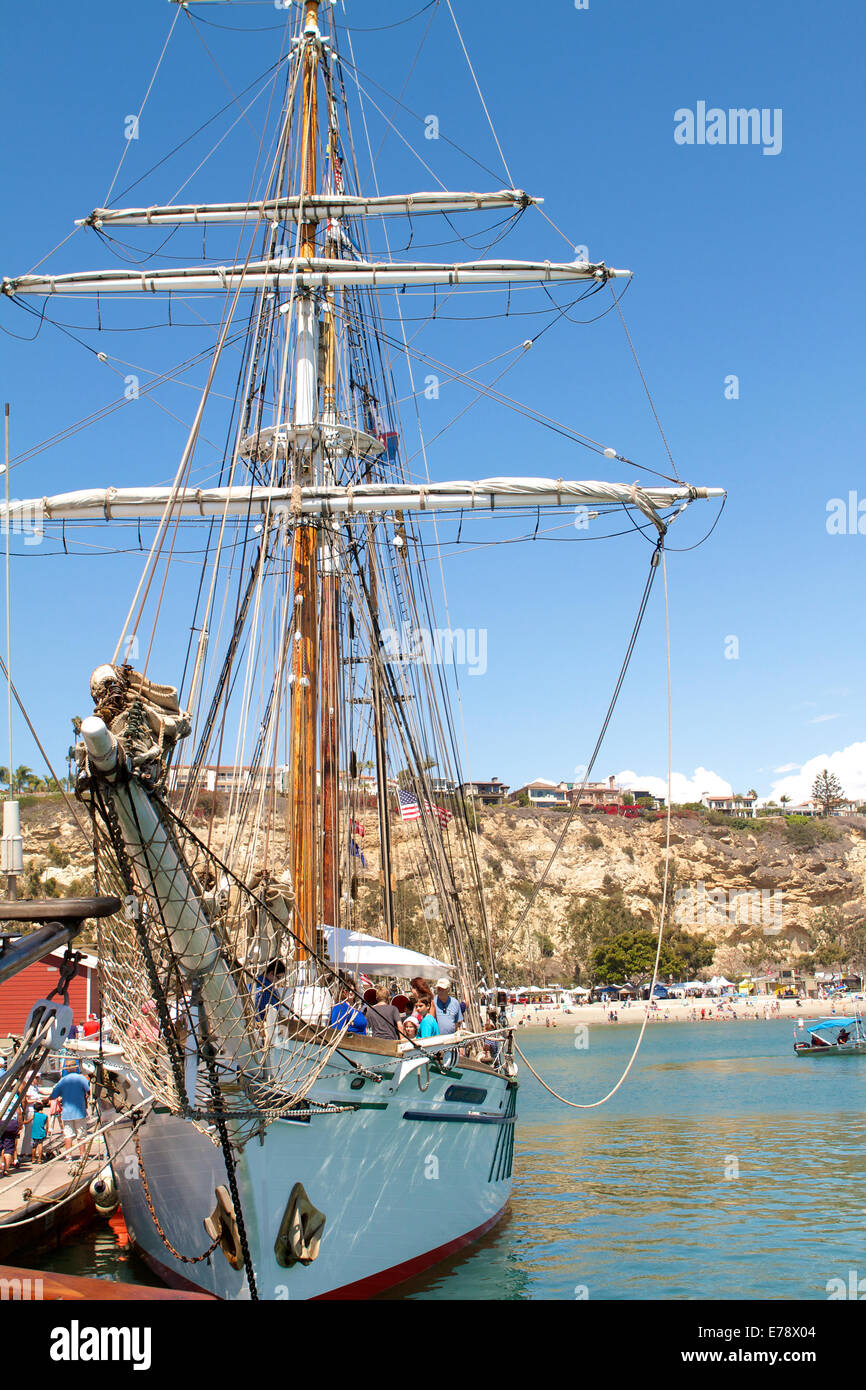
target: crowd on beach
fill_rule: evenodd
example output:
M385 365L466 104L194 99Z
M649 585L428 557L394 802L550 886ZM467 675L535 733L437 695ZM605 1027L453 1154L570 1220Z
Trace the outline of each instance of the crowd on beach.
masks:
M775 995L729 996L713 998L643 1001L639 1000L603 1001L577 1006L536 1003L514 1006L511 1022L517 1027L555 1028L578 1022L593 1024L641 1024L648 1013L649 1023L684 1022L705 1022L768 1021L781 1018L796 1020L800 1018L831 1017L858 1007L857 1003L838 999L780 998Z

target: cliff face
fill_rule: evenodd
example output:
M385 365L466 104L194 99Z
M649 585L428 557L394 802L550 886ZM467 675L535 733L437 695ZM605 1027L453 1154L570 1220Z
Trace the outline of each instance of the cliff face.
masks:
M866 906L866 816L787 828L784 822L761 822L763 829L739 829L694 817L674 817L670 845L669 896L675 921L688 930L711 937L718 945L716 968L743 968L734 957L738 944L752 935L776 943L776 958L794 957L813 948L816 931L829 917L843 923L862 917ZM620 890L629 909L643 917L648 927L657 925L666 848L665 820L629 820L598 814L581 814L573 821L527 924L528 931L544 932L565 958L566 914L579 901ZM500 808L483 812L478 843L485 879L514 923L531 884L542 874L564 823L563 813Z
M829 918L844 923L862 918L866 907L866 816L791 827L770 822L763 831L710 824L697 817L676 818L672 825L669 891L674 918L686 929L711 936L718 944L716 968L729 971L744 967L735 956L741 942L751 935L776 944L776 958L794 957L813 948L817 928ZM547 939L545 955L553 948L555 962L569 963L567 916L582 901L621 890L626 906L651 926L657 925L664 863L666 829L664 820L626 820L599 814L580 814L573 822L509 962L517 966L539 956L539 935ZM482 810L474 839L495 940L503 941L517 921L554 848L565 821L563 814L508 807ZM93 854L58 797L30 797L22 807L25 874L19 896L67 895L92 891ZM363 813L365 870L358 865L358 902L372 928L379 909L379 848L375 813ZM422 915L422 899L413 891L417 824L397 824L394 829L396 886L405 906Z

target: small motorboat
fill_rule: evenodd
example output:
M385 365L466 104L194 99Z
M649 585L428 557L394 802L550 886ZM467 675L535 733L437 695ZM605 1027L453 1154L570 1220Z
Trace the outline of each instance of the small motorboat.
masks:
M866 1030L859 1013L846 1017L830 1017L806 1024L803 1019L795 1031L794 1050L796 1056L849 1055L866 1052Z

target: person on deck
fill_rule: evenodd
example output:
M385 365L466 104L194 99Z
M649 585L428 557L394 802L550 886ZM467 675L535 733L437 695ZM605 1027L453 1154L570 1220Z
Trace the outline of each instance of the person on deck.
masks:
M276 981L285 975L285 964L280 960L269 962L257 980L256 1013L259 1018L264 1018L266 1010L269 1006L278 1007L280 998Z
M338 1029L346 1028L347 1032L359 1035L365 1035L367 1022L362 1011L355 1007L353 997L353 991L346 986L342 992L340 1001L332 1008L329 1021L330 1027Z
M461 1029L463 1016L460 1003L451 993L451 982L447 977L443 977L436 981L436 994L433 1000L432 1016L438 1025L438 1033L444 1036L454 1034Z
M386 986L379 986L376 990L376 1003L368 1005L365 1012L371 1036L388 1040L397 1040L401 1035L401 1016L399 1010L390 1003L390 993Z
M420 1017L420 1025L418 1029L418 1036L421 1040L440 1035L441 1030L437 1021L431 1011L430 1005L426 999L422 999L417 1006L417 1012Z

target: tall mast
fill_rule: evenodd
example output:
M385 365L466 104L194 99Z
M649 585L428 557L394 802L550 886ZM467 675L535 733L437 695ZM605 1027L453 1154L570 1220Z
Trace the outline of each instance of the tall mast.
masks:
M317 922L316 827L317 793L316 757L318 654L317 589L318 531L316 523L298 522L293 539L293 562L295 639L292 668L291 727L291 858L299 934L309 947L315 947ZM319 53L318 0L305 0L301 126L302 147L301 194L310 196L316 193L318 120L317 88ZM312 425L318 422L318 339L314 295L308 290L297 298L297 352L294 415L295 425ZM304 222L300 228L300 257L315 257L316 222ZM313 459L308 460L297 450L298 484L312 481Z
M322 923L339 927L339 849L339 721L340 621L339 522L325 520L322 549L321 681L321 718L320 751L322 812ZM337 358L335 293L330 291L326 294L322 327L324 371L322 397L324 427L336 425L336 374ZM332 110L329 117L329 141L332 171L337 167L335 123ZM339 256L338 237L328 234L325 253L334 260ZM337 481L327 456L323 456L323 481L332 484Z
M385 724L378 650L371 653L371 689L378 814L380 837L380 853L383 893L383 913L388 939L397 944L397 930L391 880L392 857L389 812ZM378 593L373 520L368 519L369 598L374 634L378 640Z

